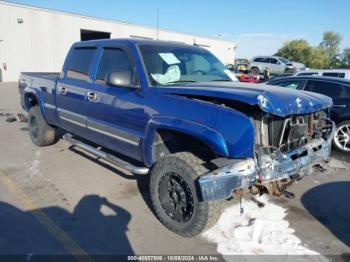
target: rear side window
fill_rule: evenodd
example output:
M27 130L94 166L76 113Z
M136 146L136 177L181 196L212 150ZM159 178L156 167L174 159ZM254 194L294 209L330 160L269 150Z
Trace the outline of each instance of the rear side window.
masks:
M324 76L334 77L345 78L345 73L331 72L327 72L323 73L323 77Z
M341 84L323 81L319 81L311 80L307 82L307 83L304 90L318 93L326 95L333 98L348 97L349 97L349 88L346 86L341 85Z
M299 76L316 76L319 74L316 72L309 72L307 73L302 73L296 74Z
M132 76L132 67L129 60L128 55L122 49L112 48L105 48L102 55L98 69L96 77L96 82L99 83L105 83L105 79L108 73L114 71L127 71L131 73Z
M261 58L261 62L264 63L270 63L270 58Z
M76 48L71 52L67 70L66 77L69 78L86 81L88 79L89 75L89 71L94 54L95 54L96 48Z

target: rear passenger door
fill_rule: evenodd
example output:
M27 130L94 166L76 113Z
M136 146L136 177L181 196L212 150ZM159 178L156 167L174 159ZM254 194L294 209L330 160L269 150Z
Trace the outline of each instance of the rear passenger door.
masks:
M60 126L70 132L84 137L86 134L86 112L87 108L86 103L86 91L88 87L90 78L89 76L92 62L97 50L93 45L88 47L73 47L68 54L68 59L65 64L65 67L63 71L63 75L57 83L56 92L56 103Z
M145 128L148 118L146 117L144 108L145 98L140 87L130 86L110 86L106 84L105 80L108 73L114 71L126 71L130 72L136 83L137 81L136 66L129 53L129 49L123 46L105 46L100 48L96 71L88 90L89 94L93 94L94 99L88 98L87 123L88 131L96 142L101 145L114 151L127 155L141 159L141 140L143 137Z
M305 86L304 90L318 93L326 95L333 99L333 106L331 112L331 119L338 123L340 119L349 111L348 109L350 105L350 86L345 85L338 83L326 81L308 80Z

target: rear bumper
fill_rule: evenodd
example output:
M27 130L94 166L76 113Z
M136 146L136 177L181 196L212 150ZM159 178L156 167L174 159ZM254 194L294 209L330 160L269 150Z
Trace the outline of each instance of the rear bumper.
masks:
M202 201L211 201L225 199L232 195L233 190L247 188L253 185L257 182L261 183L265 183L288 178L294 175L298 175L303 176L308 175L314 172L313 166L318 165L324 165L328 160L331 149L331 142L333 138L335 130L334 123L332 130L327 139L322 138L313 140L307 144L286 153L279 152L273 155L268 154L260 155L259 160L251 159L238 160L234 159L230 159L228 164L223 167L202 176L198 180L201 193Z

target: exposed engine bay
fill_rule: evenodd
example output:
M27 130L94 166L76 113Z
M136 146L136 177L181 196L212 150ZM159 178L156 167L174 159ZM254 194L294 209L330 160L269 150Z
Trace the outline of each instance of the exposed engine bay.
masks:
M255 159L259 173L256 183L253 187L253 191L257 192L263 189L271 194L280 195L290 183L304 175L311 173L313 168L318 168L323 169L328 157L330 148L326 148L331 146L323 143L329 140L334 130L333 123L329 118L329 112L325 111L311 113L311 114L291 116L284 118L268 114L263 114L260 119L254 119L255 137ZM311 161L310 166L305 165L297 174L291 174L293 170L300 168L303 164Z
M254 130L255 138L254 158L250 159L240 160L230 159L231 163L201 177L200 182L201 190L205 200L209 200L220 198L211 194L212 188L217 187L221 188L221 199L232 193L232 184L235 193L241 194L245 191L255 194L266 193L276 195L289 194L294 195L286 190L287 186L303 176L324 169L329 157L331 146L331 141L334 135L335 129L334 123L330 120L328 109L308 114L291 115L284 118L271 114L263 112L259 108L230 101L216 100L211 102L227 108L231 108L243 112L250 117Z

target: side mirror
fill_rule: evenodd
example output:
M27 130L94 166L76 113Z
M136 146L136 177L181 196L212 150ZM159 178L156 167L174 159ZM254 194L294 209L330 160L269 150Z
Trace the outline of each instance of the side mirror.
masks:
M281 64L280 60L279 62L278 60L276 64Z
M106 81L105 81L107 85L114 86L132 87L136 87L131 78L131 73L128 71L111 71L113 72L109 72L106 77Z

